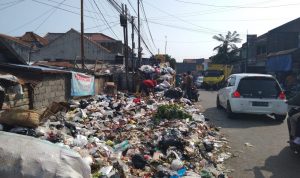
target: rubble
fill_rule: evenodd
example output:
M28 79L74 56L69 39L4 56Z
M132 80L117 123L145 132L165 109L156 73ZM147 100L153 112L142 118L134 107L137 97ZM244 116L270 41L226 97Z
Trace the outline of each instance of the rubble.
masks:
M22 134L32 136L49 141L62 147L73 150L79 153L86 164L90 166L94 177L174 177L226 177L224 173L225 169L222 163L232 155L227 150L227 142L223 135L219 133L219 129L208 123L198 107L192 104L192 102L183 98L179 99L165 98L163 92L146 98L136 98L133 96L118 92L117 97L112 97L104 95L99 95L89 99L77 101L73 100L68 103L67 107L51 114L44 114L42 119L43 121L38 127L34 129L22 131ZM11 129L18 129L19 127L9 129L3 123L3 131L13 132Z

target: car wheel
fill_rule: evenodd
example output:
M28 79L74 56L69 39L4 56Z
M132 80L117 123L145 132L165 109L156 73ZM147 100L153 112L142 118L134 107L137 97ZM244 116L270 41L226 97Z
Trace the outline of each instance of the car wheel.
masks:
M222 109L222 107L219 100L219 96L217 96L216 103L217 109Z
M276 115L274 116L277 121L282 122L286 119L286 115Z
M233 119L236 117L236 114L232 112L231 107L229 102L228 100L226 110L227 116L228 118Z

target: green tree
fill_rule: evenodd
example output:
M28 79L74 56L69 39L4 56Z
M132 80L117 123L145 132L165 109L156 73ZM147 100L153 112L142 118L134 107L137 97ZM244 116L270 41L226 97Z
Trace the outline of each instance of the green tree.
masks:
M225 64L229 64L239 60L240 58L238 54L238 48L236 45L236 43L240 43L241 41L242 40L238 37L240 36L235 30L233 33L229 31L228 32L225 37L222 34L214 35L213 38L214 39L220 42L221 42L221 44L217 46L212 50L217 51L217 54L211 57L213 63Z

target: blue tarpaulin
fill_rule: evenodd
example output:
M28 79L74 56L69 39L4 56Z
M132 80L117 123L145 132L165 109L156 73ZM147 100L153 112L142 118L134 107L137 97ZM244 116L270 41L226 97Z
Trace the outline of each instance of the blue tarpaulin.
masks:
M282 55L269 57L266 63L266 70L269 72L283 72L290 71L292 67L292 58L290 54L288 55Z

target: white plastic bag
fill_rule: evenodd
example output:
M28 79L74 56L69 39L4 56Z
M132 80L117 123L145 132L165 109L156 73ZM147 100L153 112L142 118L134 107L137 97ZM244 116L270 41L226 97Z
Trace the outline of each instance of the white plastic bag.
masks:
M1 177L18 178L24 177L29 178L37 178L35 177L44 178L52 177L67 178L91 178L91 171L89 166L83 160L79 154L69 149L64 148L47 141L45 141L30 137L22 135L14 134L0 131L0 142L3 144L0 144L0 173Z

